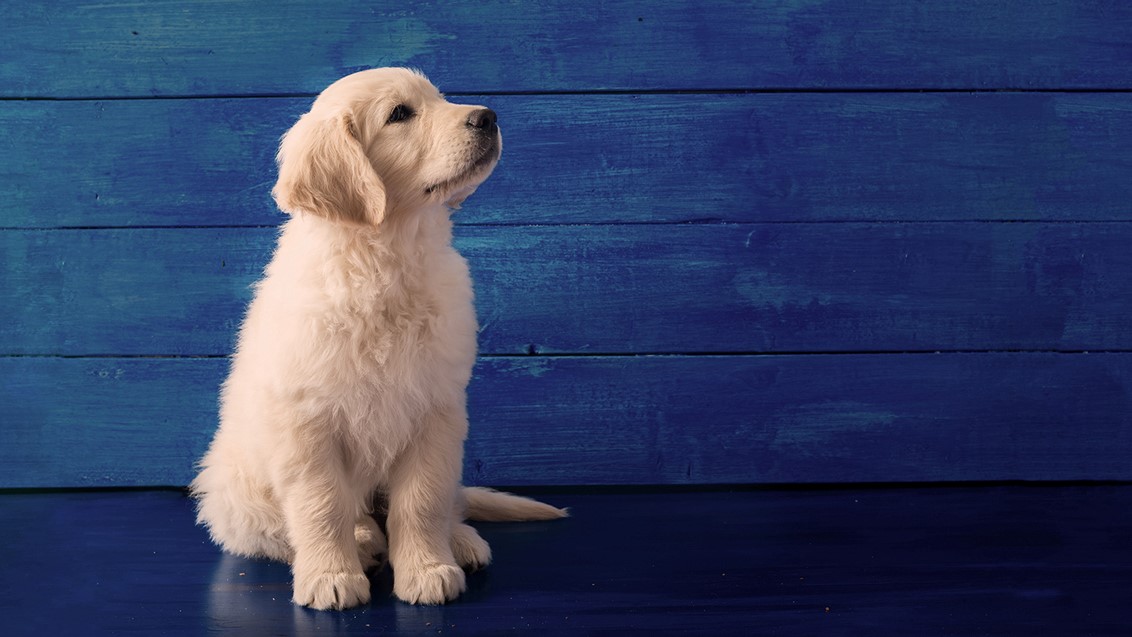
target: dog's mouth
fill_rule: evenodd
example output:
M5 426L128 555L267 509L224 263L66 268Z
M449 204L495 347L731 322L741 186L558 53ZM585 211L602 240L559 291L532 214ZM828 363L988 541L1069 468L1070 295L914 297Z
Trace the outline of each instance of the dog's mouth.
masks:
M449 205L456 207L487 178L500 156L499 144L493 141L473 160L453 176L425 188L425 193L430 196L441 195L447 197Z

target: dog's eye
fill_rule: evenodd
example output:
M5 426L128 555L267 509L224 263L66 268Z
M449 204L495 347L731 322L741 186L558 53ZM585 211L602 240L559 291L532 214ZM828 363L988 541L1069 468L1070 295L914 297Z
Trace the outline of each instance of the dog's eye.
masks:
M388 124L396 123L408 120L414 116L414 111L409 107L403 104L400 104L395 107L390 114L387 120Z

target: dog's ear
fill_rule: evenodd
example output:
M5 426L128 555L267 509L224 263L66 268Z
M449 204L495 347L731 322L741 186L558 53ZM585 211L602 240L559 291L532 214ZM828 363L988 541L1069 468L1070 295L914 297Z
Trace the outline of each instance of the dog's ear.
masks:
M374 225L379 224L384 216L386 197L384 185L366 157L350 113L337 113L327 118L307 113L283 136L277 157L279 176L272 193L279 207L290 214L304 212L316 214L332 220Z

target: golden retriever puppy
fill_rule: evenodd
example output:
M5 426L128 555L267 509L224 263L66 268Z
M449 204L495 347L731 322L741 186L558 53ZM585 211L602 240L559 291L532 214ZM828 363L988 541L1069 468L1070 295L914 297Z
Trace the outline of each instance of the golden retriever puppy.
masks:
M370 600L370 584L364 572L386 549L394 572L394 595L409 603L437 604L452 600L465 589L465 568L478 568L490 562L489 546L463 519L519 520L561 518L566 512L539 502L490 490L459 487L467 427L465 390L476 355L476 321L467 262L452 248L450 213L489 176L501 155L501 137L494 112L484 107L450 104L421 74L403 69L376 69L350 75L329 86L283 138L278 152L279 176L272 195L289 216L242 325L230 372L221 392L220 425L190 490L198 500L198 519L222 548L235 554L284 560L292 565L294 602L319 609L352 607ZM370 514L374 494L386 500L388 541Z

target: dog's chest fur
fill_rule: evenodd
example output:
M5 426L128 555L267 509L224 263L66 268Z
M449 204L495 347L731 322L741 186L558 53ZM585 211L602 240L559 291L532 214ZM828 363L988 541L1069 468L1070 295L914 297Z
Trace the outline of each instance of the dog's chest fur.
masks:
M375 235L312 217L295 217L283 228L276 254L259 286L241 333L240 352L229 383L258 382L292 395L301 392L312 413L335 413L352 438L374 436L372 443L388 451L400 446L395 439L411 437L413 428L430 410L442 405L463 404L464 391L475 359L477 330L467 263L451 247L451 223L438 213L401 224L387 224ZM257 360L257 369L239 369L240 361Z

